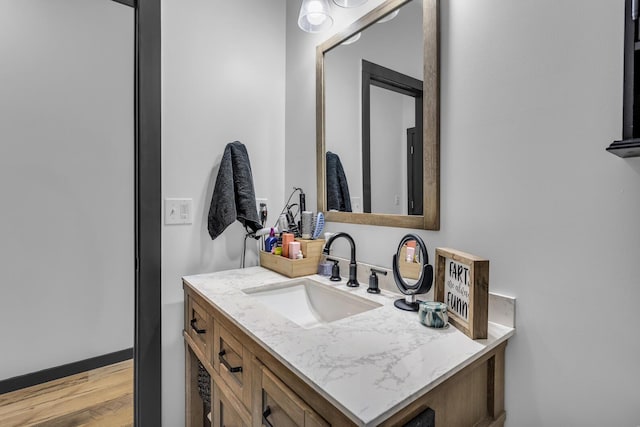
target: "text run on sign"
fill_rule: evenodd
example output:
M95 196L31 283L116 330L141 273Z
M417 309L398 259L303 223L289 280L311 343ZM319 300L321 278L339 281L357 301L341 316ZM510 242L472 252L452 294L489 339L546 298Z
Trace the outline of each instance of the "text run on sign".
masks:
M455 313L464 320L468 322L470 283L470 273L469 266L460 263L450 258L446 258L445 284L446 302L449 310Z

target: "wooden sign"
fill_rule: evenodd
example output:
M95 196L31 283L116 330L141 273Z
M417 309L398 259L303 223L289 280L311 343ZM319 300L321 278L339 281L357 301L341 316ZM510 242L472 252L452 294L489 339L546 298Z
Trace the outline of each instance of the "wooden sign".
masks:
M449 322L473 339L487 339L488 312L489 260L459 251L446 248L436 248L436 272L434 296L435 300L447 304Z

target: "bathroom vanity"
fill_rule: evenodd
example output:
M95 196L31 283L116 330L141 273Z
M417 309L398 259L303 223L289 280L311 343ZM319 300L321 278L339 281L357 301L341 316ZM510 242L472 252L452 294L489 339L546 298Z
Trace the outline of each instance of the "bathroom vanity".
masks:
M302 279L291 279L261 267L241 269L184 277L185 307L184 332L186 356L186 423L187 427L207 425L209 417L213 426L344 426L402 425L434 412L436 426L502 426L504 422L504 354L507 341L515 329L489 322L488 339L473 341L455 328L431 329L419 324L416 312L399 311L392 304L399 295L386 291L376 295L366 293L366 286L347 288L344 280L338 284L316 274ZM200 363L211 377L211 411L206 413L198 388L198 367ZM310 301L315 309L311 309L296 302Z

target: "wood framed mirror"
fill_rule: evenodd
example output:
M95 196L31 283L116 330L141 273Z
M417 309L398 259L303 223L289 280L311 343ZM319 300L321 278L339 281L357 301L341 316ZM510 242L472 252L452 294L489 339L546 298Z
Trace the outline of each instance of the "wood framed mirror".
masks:
M435 230L440 228L439 94L439 0L387 0L357 21L316 48L316 145L318 210L323 212L327 221ZM382 75L407 75L421 87L422 96L417 96L415 87L411 89L413 95L403 97L402 81L385 82L383 77L367 78L371 64L386 71ZM421 111L422 117L415 118L415 111ZM397 117L394 122L386 123L392 116Z

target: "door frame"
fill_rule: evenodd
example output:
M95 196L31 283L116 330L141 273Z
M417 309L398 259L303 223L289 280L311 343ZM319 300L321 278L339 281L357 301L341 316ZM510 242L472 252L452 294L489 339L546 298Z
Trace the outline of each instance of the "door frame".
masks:
M133 355L134 361L134 425L138 427L161 427L162 412L161 373L161 165L161 25L160 0L110 0L117 3L134 8L135 21L134 40L134 254L134 300L135 314ZM120 351L0 381L0 394L114 363L130 358L130 348Z
M134 144L135 148L135 314L134 351L134 425L138 427L154 427L162 425L161 306L161 21L160 0L112 0L135 8L135 126Z

